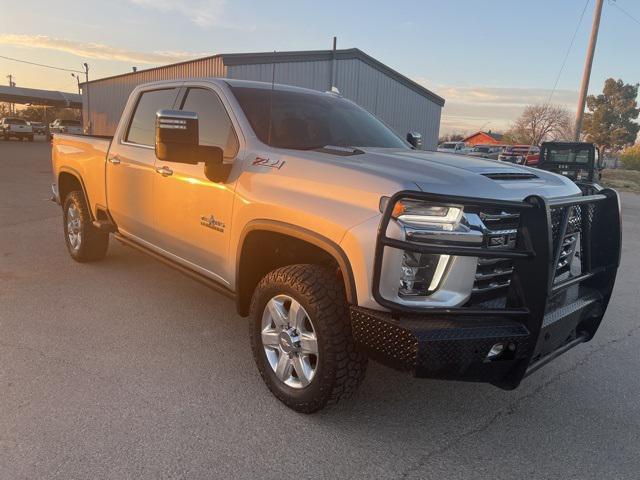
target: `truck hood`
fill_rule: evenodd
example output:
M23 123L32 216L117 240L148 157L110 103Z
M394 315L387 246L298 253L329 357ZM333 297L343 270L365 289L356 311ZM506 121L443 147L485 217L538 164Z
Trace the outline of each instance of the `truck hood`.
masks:
M455 154L399 149L362 148L364 154L343 157L344 161L352 164L360 170L389 178L393 178L402 184L415 184L420 190L431 193L520 201L532 194L553 198L580 195L580 190L571 180L559 175L533 168L505 163L500 161Z

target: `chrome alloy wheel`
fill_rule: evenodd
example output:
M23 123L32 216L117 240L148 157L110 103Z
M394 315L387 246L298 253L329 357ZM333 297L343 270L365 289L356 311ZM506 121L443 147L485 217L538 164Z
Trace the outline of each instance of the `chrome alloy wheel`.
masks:
M283 294L273 297L266 305L263 313L261 335L263 347L269 364L275 373L278 379L290 387L300 389L309 385L315 376L318 364L318 346L316 332L309 316L300 303L291 297Z
M81 221L80 212L75 203L70 203L70 204L67 210L67 233L70 246L74 251L78 251L81 245L82 240Z

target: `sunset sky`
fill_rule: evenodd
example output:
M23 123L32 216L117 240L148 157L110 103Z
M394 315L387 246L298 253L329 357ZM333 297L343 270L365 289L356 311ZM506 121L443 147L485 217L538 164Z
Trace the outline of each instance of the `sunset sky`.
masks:
M338 35L338 48L356 47L446 98L441 133L482 129L504 130L527 104L547 101L585 5L585 0L540 1L488 0L483 2L467 0L385 1L307 1L141 0L81 1L0 0L2 27L0 31L0 55L72 69L80 69L82 62L89 62L91 79L130 71L132 66L143 68L219 53L329 49L333 35ZM605 78L612 76L631 83L640 82L640 63L637 58L640 27L640 2L636 0L605 1L590 91L600 92ZM593 14L594 0L590 0L552 100L574 110ZM13 74L19 86L75 92L76 84L70 73L36 67L0 58L0 82L7 84L6 75Z

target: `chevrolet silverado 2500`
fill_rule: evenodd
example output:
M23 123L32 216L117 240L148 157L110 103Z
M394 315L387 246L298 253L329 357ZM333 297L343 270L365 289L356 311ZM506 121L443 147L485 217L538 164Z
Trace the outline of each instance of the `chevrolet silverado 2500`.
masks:
M369 113L334 92L323 93L289 86L220 79L186 79L141 85L133 90L113 138L56 134L52 146L54 198L62 205L64 236L71 258L83 263L104 257L110 236L159 259L235 299L239 315L250 317L250 339L258 371L274 395L294 410L311 413L350 394L362 380L369 357L418 377L487 382L511 390L527 375L565 351L594 337L612 292L619 261L621 235L618 195L607 188L588 196L567 178L545 171L478 158L416 150Z

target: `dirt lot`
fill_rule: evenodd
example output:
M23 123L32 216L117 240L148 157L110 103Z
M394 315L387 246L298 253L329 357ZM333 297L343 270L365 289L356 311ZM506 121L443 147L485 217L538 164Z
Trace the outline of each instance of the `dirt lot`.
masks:
M598 335L528 378L518 390L506 392L487 385L417 380L372 363L358 395L336 408L309 417L293 413L272 397L258 375L251 358L246 321L236 315L230 301L153 260L113 242L104 262L79 265L68 257L63 240L60 208L49 201L50 168L47 144L0 142L0 441L0 479L85 479L338 478L637 479L640 471L640 286L640 196L623 193L624 241L622 265L613 299Z

